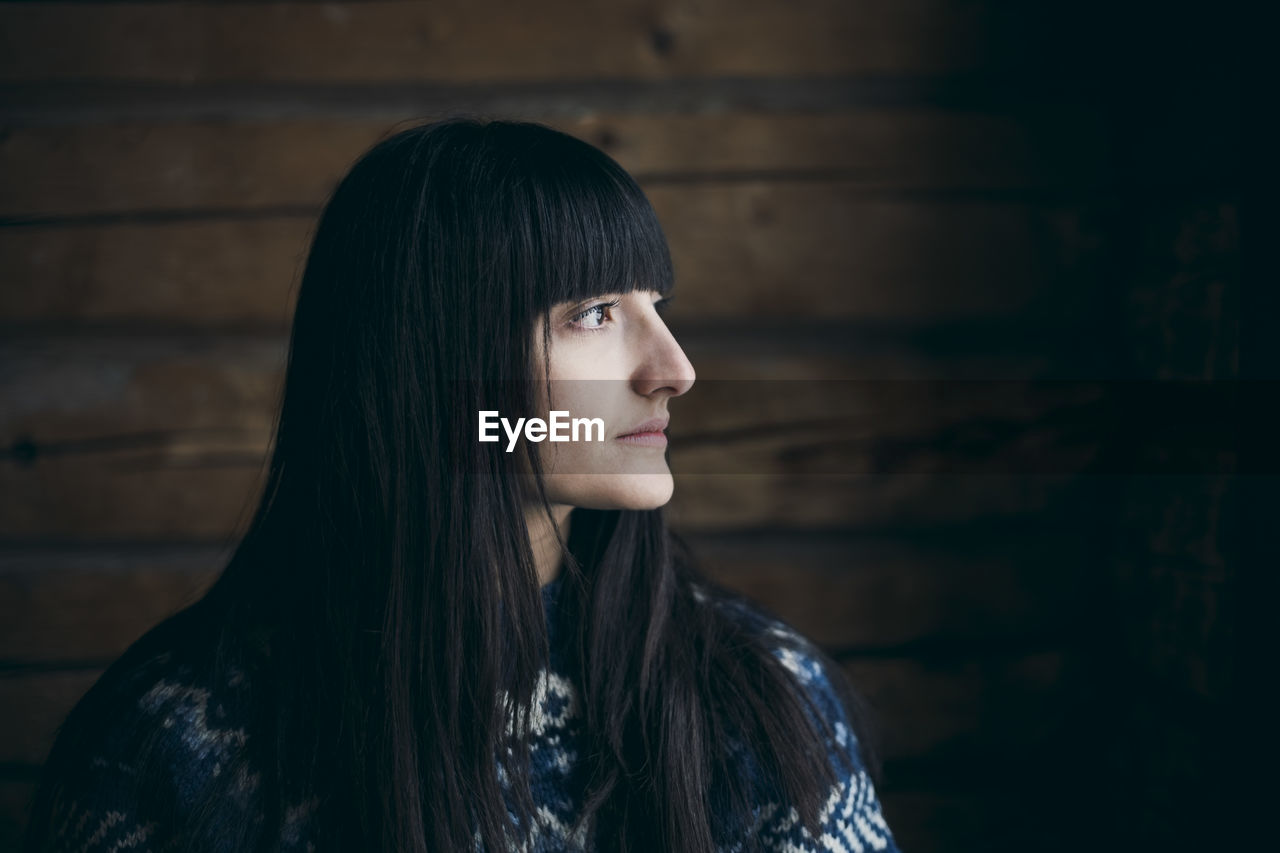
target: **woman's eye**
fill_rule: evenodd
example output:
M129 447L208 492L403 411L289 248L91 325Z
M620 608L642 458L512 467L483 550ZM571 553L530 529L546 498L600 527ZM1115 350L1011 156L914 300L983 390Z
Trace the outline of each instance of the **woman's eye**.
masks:
M587 309L571 318L570 324L586 331L597 331L603 327L603 321L607 310L617 306L621 299L610 302L598 304ZM582 324L582 320L600 320L600 325Z
M674 295L660 299L654 303L654 308L659 315L664 315L670 306L671 303L674 299Z

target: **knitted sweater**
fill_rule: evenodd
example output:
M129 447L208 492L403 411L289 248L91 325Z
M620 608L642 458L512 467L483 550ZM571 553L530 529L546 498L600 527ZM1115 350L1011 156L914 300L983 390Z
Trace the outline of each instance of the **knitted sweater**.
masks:
M70 796L56 804L47 827L31 827L51 835L37 849L89 853L124 850L137 851L181 850L186 846L169 828L149 818L146 804L134 800L126 783L133 772L131 748L140 731L163 726L166 759L172 770L172 788L180 804L195 781L220 773L232 751L242 747L252 735L236 717L249 687L243 672L232 671L218 683L199 683L177 656L162 654L110 684L111 706L116 717L105 736L79 751L59 781L69 786ZM821 813L822 833L816 838L803 826L795 809L771 796L760 797L747 830L765 850L792 853L832 853L898 850L871 782L864 769L849 722L819 661L802 650L813 646L791 628L754 610L737 609L773 636L793 641L777 645L775 655L796 675L832 725L835 741L826 741L829 752L842 751L853 759L854 773L841 771ZM507 849L533 853L590 848L599 827L589 827L583 838L568 834L583 803L586 784L581 758L584 741L579 690L568 676L562 640L567 634L556 605L561 582L558 578L542 588L551 653L537 684L531 734L531 786L538 809L536 820ZM302 852L326 849L313 824L314 801L290 809L281 836L281 850ZM227 799L227 820L244 823L252 811L256 777L252 774L243 778L243 797ZM506 776L499 761L499 779L506 789ZM743 849L739 841L724 853Z

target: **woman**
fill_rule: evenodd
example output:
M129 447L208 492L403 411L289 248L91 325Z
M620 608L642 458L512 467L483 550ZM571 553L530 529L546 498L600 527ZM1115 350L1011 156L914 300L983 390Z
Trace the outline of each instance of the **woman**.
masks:
M608 156L582 141L538 124L456 118L399 132L363 156L335 190L320 219L300 287L268 481L249 529L217 582L200 601L153 629L118 660L67 718L49 760L28 835L28 849L335 850L548 850L655 851L896 849L877 800L855 697L822 651L762 609L703 578L661 513L673 490L661 437L670 399L690 391L696 373L660 317L674 283L669 252L655 214L637 184ZM511 427L557 411L602 422L593 439L551 443ZM480 441L484 418L507 422L497 441Z

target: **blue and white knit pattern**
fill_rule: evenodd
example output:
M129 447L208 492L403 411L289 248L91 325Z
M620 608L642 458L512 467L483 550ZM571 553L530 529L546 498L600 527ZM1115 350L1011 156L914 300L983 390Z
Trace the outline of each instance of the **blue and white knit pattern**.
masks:
M180 799L194 782L222 772L250 735L228 715L228 708L243 707L236 694L248 688L239 672L214 689L189 683L184 666L166 668L162 657L133 694L133 719L122 720L118 732L85 761L78 800L65 805L55 821L60 831L53 849L86 853L125 850L175 850L183 846L160 825L140 819L138 805L125 799L123 781L136 771L129 763L133 732L158 725L174 732L170 748L173 776ZM768 628L780 641L776 655L799 679L831 724L836 740L826 745L851 757L853 773L842 772L821 813L821 833L815 837L801 824L797 811L784 802L761 802L755 809L747 831L765 850L783 853L855 853L899 850L883 817L873 785L863 770L846 716L818 661L804 652L808 642L782 623L770 623ZM539 676L530 723L531 787L538 811L520 839L509 839L508 850L530 853L591 849L594 827L586 826L575 836L571 832L582 805L588 781L579 750L584 738L581 699L563 664L554 621L558 580L542 588L553 654ZM282 850L302 853L318 849L310 818L317 804L313 801L290 808L282 839ZM252 796L259 782L256 772L238 778L228 820L243 819L253 812ZM507 787L505 763L498 761L499 780ZM738 853L744 846L739 844L724 853Z
M802 825L797 811L778 802L769 802L757 807L752 833L759 839L766 850L790 853L825 851L832 853L861 853L866 850L897 851L896 843L884 818L872 783L862 766L848 720L818 660L788 645L778 647L775 653L786 667L796 675L833 727L835 743L827 742L828 751L841 751L852 759L853 773L842 772L819 815L820 835L816 838ZM783 625L776 623L769 628L771 633L803 648L807 641Z

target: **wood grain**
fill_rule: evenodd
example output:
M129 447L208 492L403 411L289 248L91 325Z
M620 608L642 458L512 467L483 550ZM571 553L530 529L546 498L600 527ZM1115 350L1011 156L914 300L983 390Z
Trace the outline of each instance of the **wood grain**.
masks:
M226 562L220 549L179 546L173 548L9 551L0 554L0 661L17 664L108 664L151 627L199 598Z
M6 3L0 10L0 81L96 79L192 83L239 81L410 81L438 83L483 83L505 80L582 80L596 77L659 80L685 77L970 72L1010 67L1016 43L993 43L988 23L1000 10L995 2L956 4L942 0L809 0L784 6L758 0L653 3L641 0L582 3L554 0L531 7L455 0L429 4L387 2L230 4L212 2L83 4L69 15L65 7Z
M840 178L866 191L1081 191L1107 156L1098 117L1076 108L1001 113L917 108L807 113L781 112L606 113L587 110L577 117L522 115L588 141L606 152L643 183L771 174ZM429 121L426 117L404 121L332 118L181 122L146 121L10 126L0 138L0 170L9 176L0 189L0 218L20 219L137 214L146 212L253 211L320 206L350 165L369 147L398 130Z
M731 539L706 542L693 538L694 549L711 577L765 605L778 616L827 649L864 651L926 645L931 648L967 643L1013 643L1058 632L1069 633L1069 612L1085 598L1091 577L1065 535L1045 534L1040 538L1009 536L975 546L944 538L927 545L915 539L866 536L822 540L797 535L781 541Z
M1093 286L1082 274L1099 249L1092 243L1093 217L1086 207L1018 202L894 200L866 198L855 183L762 181L652 187L648 192L671 246L678 284L671 320L850 321L921 324L1008 320L1038 313L1068 284L1082 289L1081 300ZM0 322L12 325L98 326L285 329L291 318L314 224L311 216L273 215L159 222L0 227L0 266L7 270L7 286L0 295Z

